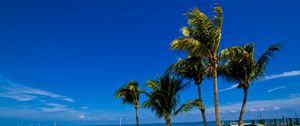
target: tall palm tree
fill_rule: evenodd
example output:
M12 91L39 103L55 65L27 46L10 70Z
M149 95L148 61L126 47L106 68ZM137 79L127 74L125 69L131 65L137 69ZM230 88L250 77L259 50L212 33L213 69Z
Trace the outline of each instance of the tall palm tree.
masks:
M135 109L136 117L136 126L140 125L139 124L138 114L139 102L140 94L144 91L140 90L140 89L137 81L131 81L129 82L125 85L119 88L115 93L115 97L117 98L121 98L124 105L125 104L133 104Z
M173 77L168 74L167 74L163 76L159 76L157 80L151 80L147 81L147 87L151 88L151 92L147 95L147 99L143 104L142 106L148 108L152 111L160 118L164 117L165 118L166 126L170 126L171 124L171 117L176 109L177 105L179 101L179 93L188 83L183 84L183 79Z
M227 59L226 63L223 65L219 67L219 74L227 80L235 82L239 83L238 84L237 88L242 88L244 92L244 96L240 113L239 120L239 126L243 125L243 115L244 113L247 100L248 92L249 87L252 82L261 78L263 75L270 58L274 56L274 52L276 52L280 50L280 46L278 45L279 44L270 46L256 61L254 54L254 44L251 45L249 44L246 45L242 47L238 46L225 49L221 52L221 58Z
M187 107L190 105L198 105L200 106L198 106L201 112L204 126L208 125L207 124L206 122L205 109L202 98L201 89L201 83L206 76L206 70L207 66L204 59L200 57L189 57L185 59L179 59L175 64L171 65L168 71L168 73L174 73L184 78L186 78L194 81L196 86L197 86L198 92L198 100L194 100L194 102L190 101L183 105L182 106L180 109L182 109ZM185 111L183 112L185 112L189 109L185 109ZM197 103L201 103L201 105L197 104ZM178 110L178 112L181 112L181 110ZM193 103L197 102L196 104Z
M188 19L188 27L185 27L181 29L184 36L175 40L171 43L171 47L174 49L181 50L187 52L189 56L194 56L199 57L197 56L203 57L201 56L207 57L208 60L210 65L210 70L213 76L214 80L214 103L216 123L219 126L221 125L220 120L218 100L218 91L217 78L218 56L217 54L219 47L221 36L223 17L223 12L221 6L216 6L215 5L214 10L217 14L211 19L209 18L197 8L187 13L186 15Z

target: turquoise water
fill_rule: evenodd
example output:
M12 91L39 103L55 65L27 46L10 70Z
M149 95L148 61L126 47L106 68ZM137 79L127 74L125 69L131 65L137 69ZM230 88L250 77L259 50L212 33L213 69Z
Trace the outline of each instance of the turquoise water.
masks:
M196 122L192 123L172 123L172 126L202 126L204 125L200 122ZM165 124L140 124L140 126L165 126ZM211 126L215 126L215 123L213 122L208 122L208 124L206 125ZM100 126L120 126L118 125L97 125ZM121 125L124 126L135 126L135 124L130 124L132 125Z
M55 121L50 121L42 122L44 121L39 122L33 121L29 121L11 120L0 120L0 126L54 126ZM246 123L250 123L252 122L258 124L258 123L271 124L275 124L275 120L276 120L277 124L285 124L288 122L290 122L294 124L299 124L300 120L298 119L293 118L289 118L287 119L268 119L262 120L263 122L258 121L260 120L247 120L243 121ZM57 121L56 124L56 126L120 126L118 125L104 125L100 123L96 122L83 122L69 121L65 122ZM172 126L203 126L203 123L201 122L190 122L186 123L172 123ZM151 124L140 124L140 126L165 126L165 124L163 123L155 123ZM208 122L207 126L214 126L216 125L215 122ZM135 126L135 124L124 124L121 126ZM224 121L223 123L227 125L232 121Z
M51 123L48 122L48 123L43 122L45 123L39 123L35 122L35 123L30 122L16 123L2 123L4 122L0 123L0 126L52 126L55 124ZM196 122L192 123L172 123L172 126L202 126L204 125L200 122ZM67 124L57 123L56 126L120 126L118 125L94 125L78 124L69 124L71 123ZM158 124L152 123L154 124L140 124L140 126L164 126L166 125L162 123ZM215 126L215 123L213 122L208 122L208 126ZM121 125L124 126L135 126L135 124L123 124L125 125Z

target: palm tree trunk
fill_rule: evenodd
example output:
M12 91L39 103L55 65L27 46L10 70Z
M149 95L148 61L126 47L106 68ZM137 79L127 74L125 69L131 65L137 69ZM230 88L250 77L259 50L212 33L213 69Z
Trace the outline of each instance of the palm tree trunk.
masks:
M242 126L243 122L243 117L246 104L247 101L248 89L247 87L244 91L244 96L242 106L240 113L239 120L239 126Z
M220 119L219 109L218 98L218 91L217 76L217 61L214 62L212 68L213 66L213 70L214 86L214 104L215 112L216 124L217 126L221 126Z
M202 116L203 124L205 126L207 126L206 118L205 113L205 109L203 105L202 108L201 106L200 108ZM198 91L199 100L200 100L202 104L203 104L202 99L202 97L201 90L199 82L197 85Z
M136 126L140 125L139 124L138 113L138 106L135 106L136 118Z
M166 118L165 116L166 126L171 126L171 121L170 117L166 116Z

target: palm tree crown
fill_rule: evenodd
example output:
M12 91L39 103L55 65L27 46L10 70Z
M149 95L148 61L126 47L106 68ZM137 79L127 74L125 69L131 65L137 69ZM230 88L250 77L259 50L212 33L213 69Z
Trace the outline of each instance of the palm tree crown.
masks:
M254 54L254 44L250 45L251 44L248 44L242 47L241 46L237 46L229 48L222 50L221 54L221 58L223 59L227 59L227 62L223 65L219 67L218 73L227 80L230 81L236 82L240 85L237 87L245 89L249 87L250 82L260 79L264 74L267 65L271 57L273 57L275 52L280 50L280 45L276 44L271 46L259 57L257 61L256 60Z
M149 80L147 83L147 87L151 88L151 92L148 95L148 99L143 103L143 107L149 108L151 111L155 112L155 113L159 118L164 117L166 121L166 126L170 126L171 116L176 109L177 105L179 101L179 95L178 93L188 84L183 84L183 79L179 79L169 75L170 74L167 74L163 76L159 76L157 80Z
M129 104L138 105L139 98L141 91L139 88L139 86L137 82L138 81L132 81L128 82L128 84L123 86L116 91L115 96L117 98L121 98L124 105L125 103Z
M174 64L170 66L167 72L170 73L174 73L184 78L185 78L189 79L194 80L196 85L200 85L201 83L207 75L207 64L203 58L197 57L193 57L189 56L188 58L184 59L180 59Z
M184 36L175 40L171 43L171 47L179 50L186 51L189 55L194 56L199 56L204 55L209 58L213 59L215 55L219 48L219 45L221 37L221 33L223 17L223 12L221 6L216 6L214 9L217 15L210 19L203 13L197 8L187 13L186 14L186 15L188 19L188 23L189 27L183 27L181 30Z

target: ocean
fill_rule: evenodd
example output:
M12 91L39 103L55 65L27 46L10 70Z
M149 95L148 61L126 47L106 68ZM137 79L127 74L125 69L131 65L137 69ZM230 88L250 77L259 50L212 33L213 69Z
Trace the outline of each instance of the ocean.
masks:
M0 118L0 126L121 126L119 125L107 125L95 122L86 122L66 121L67 122L60 121L38 121L40 122L34 121L30 121L10 120L1 120ZM300 125L299 124L300 120L297 118L286 118L282 119L274 119L254 120L246 120L243 122L248 123L252 123L259 124L257 123L272 124L284 124L291 123ZM203 123L201 122L187 122L185 123L173 123L170 125L175 126L203 126ZM150 124L140 124L140 126L165 126L165 124L163 123L154 123ZM216 123L212 121L211 121L207 123L207 126L216 126ZM223 124L228 125L231 121L227 120L229 121L222 121ZM122 124L122 126L135 126L135 124Z
M119 125L104 125L100 123L101 124L93 123L94 124L89 123L67 122L57 122L49 121L45 122L27 121L0 121L0 126L121 126ZM170 125L175 126L203 126L202 122L190 122L186 123L173 123ZM163 123L154 123L150 124L140 124L140 126L165 126L165 124ZM214 126L217 124L214 122L208 122L208 126ZM135 126L135 124L122 124L122 126Z
M190 122L186 123L172 123L171 126L203 126L203 123L201 122ZM138 126L165 126L165 124L163 123L155 123L151 124L141 124ZM216 123L214 122L209 122L208 121L207 126L216 126ZM98 126L120 126L118 125L95 125ZM124 126L135 126L135 124L131 124L129 125L121 125Z
M0 125L1 126L119 126L121 125L100 125L102 124L96 125L83 124L69 123L70 124L63 123L59 123L59 122L55 124L52 122L53 123L47 122L48 123L42 122L33 122L35 123L29 122L15 123L9 122L11 123L5 123L1 122ZM190 122L188 123L172 123L171 126L203 126L202 122ZM165 126L165 124L163 123L154 123L150 124L141 124L138 126ZM208 126L215 126L215 123L213 122L208 122ZM135 126L135 124L123 124L122 126Z

